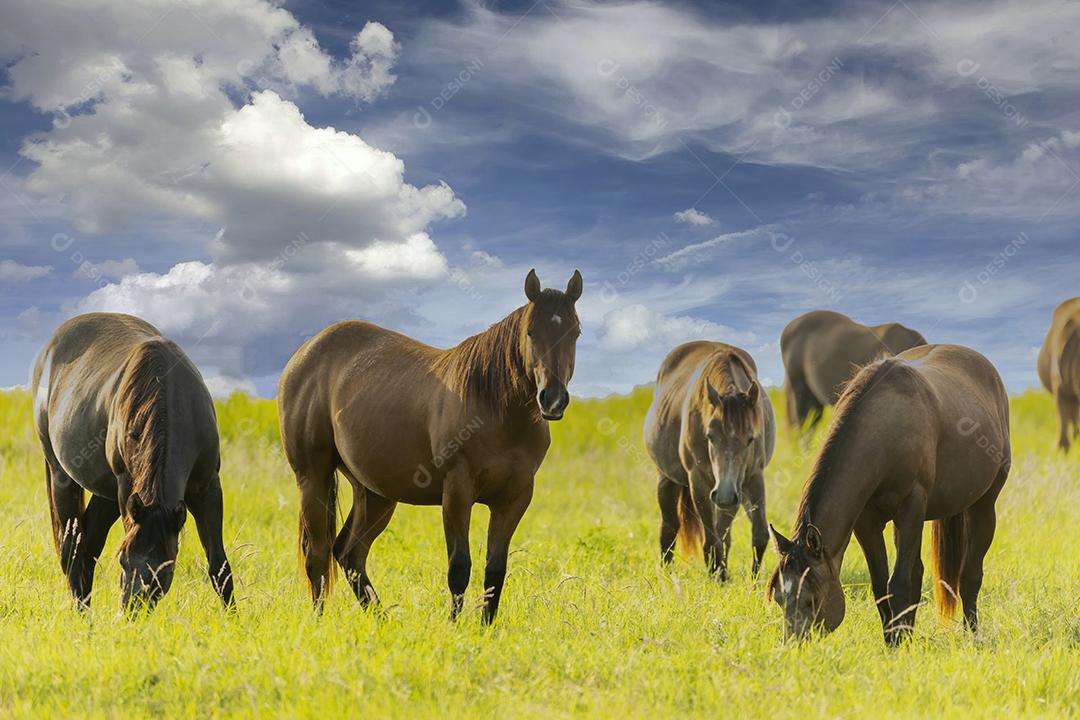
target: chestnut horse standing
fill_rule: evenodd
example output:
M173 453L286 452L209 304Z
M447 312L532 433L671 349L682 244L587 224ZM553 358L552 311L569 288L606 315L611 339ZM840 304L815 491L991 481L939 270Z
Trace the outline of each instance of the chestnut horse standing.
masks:
M978 621L977 601L983 578L983 560L993 540L996 522L995 503L1009 473L1011 459L1008 397L997 371L987 359L971 349L955 345L923 345L864 367L846 388L800 502L793 541L772 530L781 561L769 584L769 593L784 610L786 631L802 638L815 626L831 632L841 623L846 609L839 577L844 553L853 532L864 552L887 644L896 645L912 630L922 590L921 544L924 522L933 521L934 592L942 617L951 616L960 597L967 627L975 632ZM890 519L893 523L897 558L890 578L883 529Z
M646 448L659 470L658 497L661 514L660 545L663 562L670 562L677 535L687 545L701 544L707 566L721 580L727 580L727 558L730 545L730 528L740 503L751 521L754 553L752 572L757 575L768 540L765 506L764 469L773 454L775 442L775 420L770 400L757 381L756 366L748 352L720 342L696 341L677 346L665 359L660 368L644 430Z
M119 554L124 607L155 603L171 586L180 530L190 510L207 558L211 583L227 607L232 603L233 579L222 541L222 495L219 477L220 459L215 409L200 373L182 351L147 322L124 314L92 313L72 318L59 327L41 352L33 369L32 385L35 426L45 455L47 493L55 545L72 594L82 608L90 604L95 567L112 524L122 516L126 532ZM84 491L91 494L84 508Z
M397 503L441 505L448 555L448 583L452 598L451 619L460 614L471 571L469 529L473 504L487 504L491 511L484 582L483 620L490 623L497 613L505 576L510 540L532 497L534 477L551 442L547 421L560 419L569 401L567 385L573 373L579 325L575 304L582 294L582 277L576 271L564 292L542 288L535 272L530 271L524 284L528 303L485 331L448 350L440 350L366 322L349 321L330 326L301 347L287 364L279 383L279 417L283 445L300 490L300 545L313 602L319 610L333 580L333 559L340 564L360 603L378 601L365 566L371 545L388 524ZM353 484L353 507L339 533L336 526L336 470Z

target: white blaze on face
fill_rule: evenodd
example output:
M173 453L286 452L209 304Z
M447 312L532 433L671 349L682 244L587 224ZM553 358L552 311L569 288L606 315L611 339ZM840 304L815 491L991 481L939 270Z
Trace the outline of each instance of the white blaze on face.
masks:
M794 580L789 576L782 578L782 592L784 596L789 596L792 592L794 585Z
M554 314L551 319L557 325L561 325L562 321L562 319L558 314Z

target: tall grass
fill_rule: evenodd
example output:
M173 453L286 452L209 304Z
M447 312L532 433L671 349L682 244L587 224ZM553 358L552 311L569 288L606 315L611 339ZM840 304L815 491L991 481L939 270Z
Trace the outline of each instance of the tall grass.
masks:
M554 445L537 479L536 497L515 538L501 614L494 628L483 627L475 610L451 625L440 514L436 509L401 507L373 550L369 569L386 608L383 615L361 610L342 586L320 619L311 613L296 556L297 492L279 447L274 403L237 395L217 405L223 440L226 542L238 580L238 612L223 614L209 585L197 535L185 530L174 588L152 616L132 623L117 616L117 527L107 544L91 612L82 617L71 607L49 534L41 457L31 422L27 393L0 394L0 711L10 715L181 716L286 714L301 717L352 716L554 716L979 717L1076 715L1080 696L1080 456L1065 458L1055 451L1056 417L1049 396L1033 392L1012 399L1015 468L1000 500L998 534L987 560L980 639L972 639L957 623L939 624L930 605L920 611L915 638L899 650L885 649L863 559L853 543L843 570L849 613L837 633L803 646L782 643L780 612L763 599L763 580L750 578L749 524L741 517L734 526L733 579L723 586L709 580L698 557L664 569L658 563L655 474L641 444L641 425L652 391L642 387L627 396L573 402L564 421L552 425ZM769 520L787 531L819 437L805 452L784 432L767 473ZM486 511L478 507L473 523L474 571L467 602L479 601ZM782 425L784 403L772 396Z

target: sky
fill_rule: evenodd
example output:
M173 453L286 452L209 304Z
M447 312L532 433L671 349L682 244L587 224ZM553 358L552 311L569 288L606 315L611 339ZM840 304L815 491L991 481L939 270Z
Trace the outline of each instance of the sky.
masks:
M273 397L279 372L296 348L327 325L348 318L367 319L443 348L453 345L524 303L524 277L535 266L544 286L563 288L576 268L585 279L574 395L601 396L651 381L664 354L683 341L705 338L737 344L753 354L766 385L784 381L777 340L786 322L811 309L833 309L867 324L900 321L934 341L969 345L990 357L1013 392L1038 385L1034 362L1055 305L1080 291L1080 3L1068 2L591 2L564 0L274 3L257 0L120 1L4 0L0 15L0 387L25 385L35 355L62 320L90 310L128 312L146 318L186 349L217 395L239 390Z

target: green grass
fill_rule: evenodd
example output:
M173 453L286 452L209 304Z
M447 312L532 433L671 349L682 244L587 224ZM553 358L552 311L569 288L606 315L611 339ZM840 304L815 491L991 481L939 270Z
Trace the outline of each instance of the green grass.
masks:
M25 392L0 397L0 713L35 717L42 713L100 716L433 716L769 717L1076 716L1080 692L1080 457L1062 458L1055 450L1056 416L1049 396L1033 392L1013 399L1014 470L999 502L998 534L987 560L981 637L974 641L956 623L940 625L929 606L921 611L915 638L897 651L884 648L862 556L853 542L841 575L849 597L847 618L835 634L800 646L782 643L780 610L764 601L762 580L750 579L749 525L741 516L734 527L733 580L722 586L708 579L699 558L659 567L654 473L639 438L651 391L641 388L629 396L572 403L565 421L553 425L553 447L537 479L535 499L515 538L501 614L495 628L482 627L475 608L456 624L448 623L445 552L438 509L402 507L371 553L370 570L387 610L385 618L359 609L346 588L339 587L322 618L313 617L301 579L296 549L297 492L279 448L274 403L237 396L220 404L227 543L238 580L239 611L225 615L211 590L194 530L185 530L174 588L152 616L131 623L117 616L116 527L98 573L93 609L84 617L72 610L49 534L41 455L30 424L30 399ZM787 531L812 458L783 433L767 474L768 516ZM467 603L478 601L486 510L478 507L473 524L474 575Z

